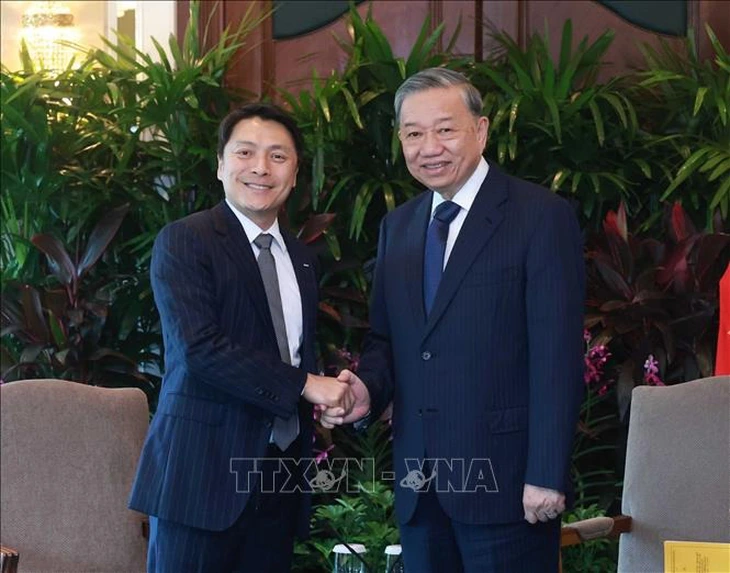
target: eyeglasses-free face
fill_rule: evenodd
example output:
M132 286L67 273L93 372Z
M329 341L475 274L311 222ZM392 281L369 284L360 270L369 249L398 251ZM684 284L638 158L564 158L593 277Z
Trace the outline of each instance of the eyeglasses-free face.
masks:
M408 95L403 102L401 109L399 135L406 164L413 177L430 189L441 194L446 199L451 199L469 178L478 165L487 141L488 121L486 117L475 117L468 109L460 86L434 88Z
M223 183L226 198L242 213L264 230L268 229L274 221L280 208L295 185L298 168L298 160L293 139L285 127L277 122L256 117L240 120L234 128L221 156L218 160L217 178Z

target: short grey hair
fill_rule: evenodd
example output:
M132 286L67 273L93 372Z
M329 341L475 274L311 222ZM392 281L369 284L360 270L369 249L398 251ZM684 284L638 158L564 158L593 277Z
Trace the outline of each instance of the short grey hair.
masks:
M407 79L397 90L394 102L396 126L400 125L400 117L402 105L407 96L419 92L435 88L447 88L455 86L461 87L464 101L469 111L477 118L482 115L482 98L479 92L463 74L446 68L428 68L417 73Z

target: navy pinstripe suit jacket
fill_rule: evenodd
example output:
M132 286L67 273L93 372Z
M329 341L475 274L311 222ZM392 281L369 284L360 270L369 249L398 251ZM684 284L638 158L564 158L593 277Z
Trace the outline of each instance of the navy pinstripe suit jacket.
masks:
M265 457L274 416L288 417L299 411L303 457L311 457L312 407L300 398L307 372L315 372L315 325L317 306L317 285L314 260L305 247L282 229L301 292L304 330L300 369L281 362L266 296L256 260L242 226L225 202L165 226L155 241L151 269L152 286L162 322L166 368L158 407L144 446L130 498L130 508L171 521L208 530L222 530L232 525L242 512L255 481L243 486L230 459ZM307 529L309 500L306 496L298 524L300 533Z
M393 437L397 518L402 523L409 521L417 502L412 473L424 456L449 460L435 464L437 475L427 486L436 489L441 506L450 517L461 522L480 524L515 522L523 519L522 488L525 483L568 492L571 449L582 395L584 274L581 233L570 204L545 189L509 176L492 166L469 212L451 254L430 315L425 317L422 284L425 233L430 219L431 192L424 193L385 216L381 227L371 306L371 328L360 361L359 374L369 389L374 417L393 399ZM425 479L434 474L423 470Z

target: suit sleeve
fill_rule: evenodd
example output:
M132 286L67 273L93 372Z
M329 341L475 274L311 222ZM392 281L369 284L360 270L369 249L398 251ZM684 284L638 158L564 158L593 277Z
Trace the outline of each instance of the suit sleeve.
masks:
M365 339L358 369L358 374L368 389L371 401L370 420L377 420L393 398L394 379L392 353L388 320L387 303L384 282L385 264L384 264L387 246L386 218L381 222L376 263L370 303L370 329Z
M531 240L527 257L526 306L527 307L529 387L529 421L528 454L525 483L565 492L570 480L570 461L577 419L584 390L583 379L583 310L585 294L585 275L581 233L575 216L567 201L555 198L548 204Z
M218 323L219 303L215 298L215 288L211 267L213 263L201 237L190 227L180 223L170 225L161 232L155 242L151 267L151 280L156 302L162 320L165 343L175 348L166 354L175 358L177 363L166 365L167 369L183 368L186 375L203 384L207 384L236 398L266 410L277 416L287 417L295 413L306 378L306 372L286 364L271 354L236 344L222 332ZM229 288L241 288L232 283Z

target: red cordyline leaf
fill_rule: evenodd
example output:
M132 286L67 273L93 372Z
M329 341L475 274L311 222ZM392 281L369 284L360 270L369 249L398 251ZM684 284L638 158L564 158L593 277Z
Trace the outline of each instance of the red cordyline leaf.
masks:
M664 263L659 269L657 276L657 282L663 287L667 287L673 284L675 292L685 293L690 289L692 280L692 270L690 266L688 258L699 236L695 235L676 247L669 255Z
M43 233L34 235L30 241L42 252L46 255L50 270L63 285L69 286L76 281L77 275L75 267L66 249L58 239L50 234Z
M678 243L686 239L690 236L696 234L696 231L691 221L679 202L674 202L671 213L671 224L670 228L675 242Z
M306 244L308 244L316 240L330 225L335 218L336 215L331 213L323 213L312 216L308 219L300 231L298 238Z
M101 257L121 225L122 221L129 210L129 204L126 204L110 210L102 217L93 230L89 238L85 253L78 265L76 272L79 277L83 276L98 260Z
M624 242L628 241L627 219L625 205L622 200L619 206L617 213L613 211L609 210L604 221L604 229L608 235L616 235L622 238Z

